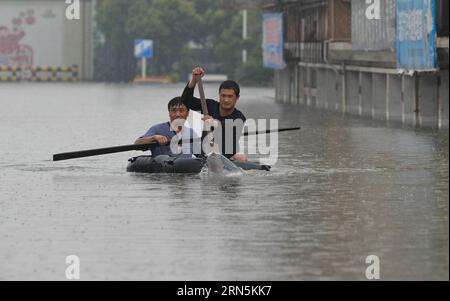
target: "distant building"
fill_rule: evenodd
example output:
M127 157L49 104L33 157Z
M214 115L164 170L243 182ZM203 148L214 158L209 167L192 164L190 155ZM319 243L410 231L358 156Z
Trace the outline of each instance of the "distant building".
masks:
M63 0L0 0L0 65L4 72L21 68L37 71L36 76L40 76L46 79L57 78L61 76L56 70L73 72L81 80L91 80L93 76L93 22L94 0L80 0L80 19L68 20L66 10L69 5ZM0 78L12 78L6 77L5 73L1 73ZM70 67L68 70L62 67ZM54 73L50 72L53 67ZM47 75L46 70L50 70Z

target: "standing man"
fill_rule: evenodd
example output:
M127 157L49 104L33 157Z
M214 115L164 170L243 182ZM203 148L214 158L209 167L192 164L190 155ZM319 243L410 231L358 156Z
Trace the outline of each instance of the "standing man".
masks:
M218 102L212 99L206 99L206 103L209 115L205 115L202 119L215 127L220 126L222 132L221 141L218 141L219 148L224 156L232 160L246 161L246 155L239 152L239 140L246 118L242 112L235 108L237 102L240 96L240 87L235 81L227 80L222 83L219 88L219 95L220 101ZM184 90L181 98L187 108L203 113L200 99L194 97L194 90L197 83L197 77L203 77L205 73L201 67L196 67L192 72L192 77L188 84Z
M191 158L193 154L198 153L201 146L199 142L187 143L183 143L182 148L174 152L170 144L172 138L177 135L180 139L188 141L192 138L198 138L198 136L192 128L185 127L184 124L189 114L189 110L183 103L180 97L176 97L168 102L169 122L160 123L153 126L147 131L147 133L136 140L134 144L146 144L158 141L159 145L152 145L150 149L153 158L159 155L177 156L175 157ZM175 147L179 145L177 143Z

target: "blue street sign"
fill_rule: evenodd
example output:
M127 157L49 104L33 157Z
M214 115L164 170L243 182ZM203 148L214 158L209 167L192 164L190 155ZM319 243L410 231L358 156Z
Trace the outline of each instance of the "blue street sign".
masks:
M135 57L140 58L152 58L153 56L153 41L151 40L150 40L139 39L135 40Z

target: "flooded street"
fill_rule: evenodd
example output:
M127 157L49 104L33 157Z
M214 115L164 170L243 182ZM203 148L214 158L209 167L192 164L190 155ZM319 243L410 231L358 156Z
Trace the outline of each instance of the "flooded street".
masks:
M449 215L448 130L437 133L389 126L384 123L317 111L299 106L274 103L274 89L244 87L237 107L249 118L277 118L280 127L302 126L301 131L279 133L278 159L271 172L251 171L243 176L223 179L197 175L136 174L126 172L127 159L143 152L128 152L57 162L50 161L55 153L129 144L146 132L152 124L168 121L167 100L181 94L185 84L144 86L93 84L0 84L0 280L65 280L66 260L67 255L77 255L81 262L81 280L366 280L366 257L376 255L380 261L381 280L449 280ZM206 84L207 98L218 98L217 84Z

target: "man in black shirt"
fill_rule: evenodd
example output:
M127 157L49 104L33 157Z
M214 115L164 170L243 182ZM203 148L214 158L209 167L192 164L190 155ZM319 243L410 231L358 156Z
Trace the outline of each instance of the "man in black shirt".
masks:
M220 102L210 99L206 99L206 102L209 115L205 115L202 119L217 128L218 124L221 129L221 141L218 141L219 147L224 156L232 160L246 161L246 157L244 153L239 153L239 140L246 118L243 113L236 109L235 107L240 95L240 89L238 84L230 79L220 84L219 91ZM200 99L194 97L194 90L197 83L197 76L203 77L205 71L200 67L196 67L192 72L192 77L182 94L182 101L189 109L203 113Z

